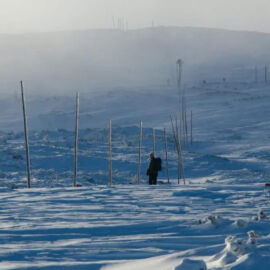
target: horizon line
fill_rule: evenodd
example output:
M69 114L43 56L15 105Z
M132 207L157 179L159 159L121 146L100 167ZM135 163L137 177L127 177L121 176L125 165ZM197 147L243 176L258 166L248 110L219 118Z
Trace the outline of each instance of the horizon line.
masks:
M166 25L156 25L154 26L148 26L133 28L127 28L123 29L116 27L93 28L73 29L52 30L36 31L14 32L15 33L0 32L0 35L18 36L20 35L43 34L62 33L73 32L77 32L98 31L112 31L127 32L143 30L155 29L166 28L188 28L192 29L211 30L215 30L231 32L253 33L269 35L270 33L270 32L266 32L257 30L240 30L236 29L220 28L204 26L188 26Z

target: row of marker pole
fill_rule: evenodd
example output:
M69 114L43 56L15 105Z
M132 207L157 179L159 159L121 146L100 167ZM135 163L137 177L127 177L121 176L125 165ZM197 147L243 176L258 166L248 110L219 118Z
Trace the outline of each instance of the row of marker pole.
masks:
M181 142L180 134L178 130L176 135L176 130L173 124L172 126L174 136L177 136L176 142L175 143L177 148L178 156L178 184L180 184L180 179L182 178L185 185L184 170L182 157ZM112 182L112 122L113 121L109 120L108 129L108 142L109 150L108 148L109 158L109 183L111 186ZM140 121L139 128L139 137L138 158L137 179L137 183L140 184L141 180L141 168L142 146L142 139L143 125L142 121ZM166 129L165 127L163 132L164 142L165 157L166 165L166 176L168 183L170 183L169 172L168 148L168 143ZM155 155L155 129L153 129L152 132L152 151Z
M29 149L27 121L23 82L21 80L21 91L22 103L24 126L25 148L26 162L27 180L28 188L31 188L30 160ZM75 130L74 153L74 171L73 184L75 188L77 185L77 179L78 157L78 153L79 119L79 93L77 93L76 96L75 124ZM175 128L173 122L171 118L172 124L172 128L178 155L178 184L182 176L185 185L185 181L183 168L180 131L178 129L177 119ZM108 136L109 170L109 185L113 184L112 183L112 122L110 119L108 123L108 128L109 132ZM142 146L142 140L143 124L140 120L139 129L139 136L138 159L137 182L140 183L141 179L141 168ZM166 163L166 176L169 184L170 181L169 174L168 149L168 146L166 130L164 127L164 143ZM155 131L153 128L152 137L152 150L155 154ZM191 139L192 137L192 112L191 114ZM187 128L184 129L187 130Z
M183 129L183 137L186 147L188 147L188 130L186 110L186 105L185 98L186 97L182 96L182 113L180 113L181 93L182 67L183 63L184 62L180 59L176 62L179 67L178 71L179 75L178 79L179 97L179 112L182 116L182 122L179 114L179 129L178 127L177 118L174 126L172 117L171 120L172 128L176 147L178 156L178 184L182 176L185 185L184 169L182 159L181 134ZM28 188L31 188L30 160L29 153L28 132L25 103L23 81L20 82L21 88L22 106L23 112L24 130L25 144L26 160L27 182ZM74 162L74 186L77 186L77 179L78 157L78 137L79 123L78 119L79 115L79 95L77 92L76 97L75 129ZM109 147L109 184L112 184L112 123L110 119L109 124L109 139L108 143ZM140 121L139 133L139 150L137 182L140 183L141 159L142 137L142 121ZM166 133L166 129L164 129L164 135L166 158L166 171L168 182L170 181L169 177L168 164L168 150ZM190 138L191 146L193 143L193 114L191 110L190 125ZM155 153L155 132L153 128L153 153ZM265 64L265 82L267 82L267 67ZM257 80L257 66L255 72L256 82Z

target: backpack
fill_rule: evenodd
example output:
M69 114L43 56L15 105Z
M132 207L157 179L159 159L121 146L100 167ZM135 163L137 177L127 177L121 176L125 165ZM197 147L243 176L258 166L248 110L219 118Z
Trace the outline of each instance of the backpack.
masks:
M154 166L156 171L161 171L162 169L162 162L161 158L157 157L159 158L155 158L154 162Z

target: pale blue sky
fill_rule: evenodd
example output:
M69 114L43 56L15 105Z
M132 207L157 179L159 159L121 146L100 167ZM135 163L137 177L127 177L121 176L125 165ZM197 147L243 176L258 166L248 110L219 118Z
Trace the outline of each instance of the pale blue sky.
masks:
M237 30L244 30L270 32L270 18L269 14L270 6L270 0L0 0L0 33L9 33L34 32L100 28L111 28L113 24L112 16L114 16L117 25L117 18L124 18L128 23L129 28L138 28L151 26L153 20L156 25L196 26L222 28Z

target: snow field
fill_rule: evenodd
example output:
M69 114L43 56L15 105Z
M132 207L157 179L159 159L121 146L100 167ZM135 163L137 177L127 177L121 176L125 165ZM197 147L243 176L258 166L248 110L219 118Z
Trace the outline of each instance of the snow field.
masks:
M104 269L148 269L200 269L206 265L210 269L251 269L253 268L240 268L256 261L257 269L265 269L264 264L258 265L261 257L268 262L270 258L269 250L270 246L269 227L269 200L262 191L261 185L228 186L211 184L185 186L171 185L161 185L153 188L144 185L116 186L96 186L85 188L55 188L49 189L45 188L29 190L23 189L16 190L2 189L0 198L1 218L1 228L0 269ZM267 209L264 219L258 219L257 214L262 209ZM251 193L257 198L256 203L249 199Z
M121 99L112 94L113 106L97 112L97 122L104 127L102 120L112 109L113 123L113 186L108 188L107 129L80 129L79 154L79 169L78 182L84 187L72 189L73 151L73 132L61 129L57 131L53 130L34 131L30 132L30 146L33 190L26 190L23 138L23 133L1 132L1 150L0 235L0 269L124 269L153 269L224 270L237 269L242 270L269 269L270 243L269 229L270 203L269 191L264 184L270 181L269 133L270 93L268 86L248 84L223 85L211 84L194 88L188 88L186 92L188 105L194 112L194 144L184 149L184 164L188 186L176 185L177 166L175 149L170 137L169 144L171 185L166 184L165 169L160 175L159 186L148 188L145 173L147 162L147 155L152 149L151 138L152 130L145 128L143 138L142 185L136 185L138 138L138 129L134 124L146 111L145 126L169 127L168 118L174 108L170 108L171 101L160 95L160 106L150 109L138 104L143 100L143 96L132 105L128 114L119 115ZM162 130L157 132L157 155L164 159ZM115 128L122 123L134 125L127 127ZM131 109L137 106L138 113Z

